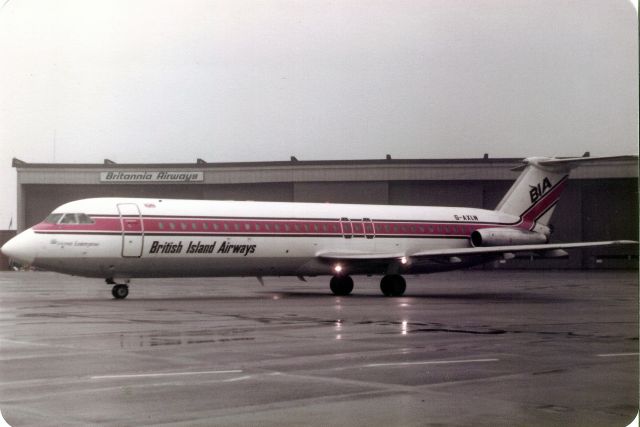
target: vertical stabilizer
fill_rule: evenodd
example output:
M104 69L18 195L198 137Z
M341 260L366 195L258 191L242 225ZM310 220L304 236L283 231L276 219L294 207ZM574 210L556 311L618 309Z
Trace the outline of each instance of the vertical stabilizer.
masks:
M551 165L542 164L546 161L555 160L548 158L528 158L523 161L524 165L515 169L522 170L521 174L497 206L495 210L520 217L524 221L536 222L545 225L549 223L554 209L566 184L571 166L563 162Z
M523 171L497 206L495 210L520 217L521 221L527 223L548 225L555 207L566 184L571 169L586 164L593 164L610 160L637 160L637 156L611 156L607 157L546 158L542 157L532 157L523 160L523 165L513 169Z

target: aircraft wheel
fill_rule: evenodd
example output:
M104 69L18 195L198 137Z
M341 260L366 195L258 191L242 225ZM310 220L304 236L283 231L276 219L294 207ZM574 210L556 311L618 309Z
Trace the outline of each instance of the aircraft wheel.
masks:
M394 297L398 297L403 295L406 289L406 282L404 278L400 275L387 275L382 278L380 283L380 287L383 294L388 297L392 296Z
M333 276L330 281L330 288L334 295L340 296L344 296L348 295L352 292L354 285L353 279L349 276Z
M123 299L127 297L129 291L127 285L120 284L116 285L112 288L112 294L115 299Z

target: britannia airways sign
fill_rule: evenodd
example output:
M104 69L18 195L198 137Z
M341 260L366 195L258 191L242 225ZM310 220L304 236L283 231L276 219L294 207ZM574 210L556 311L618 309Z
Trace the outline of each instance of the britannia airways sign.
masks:
M113 183L137 183L152 182L156 183L161 182L203 182L203 172L164 171L110 171L108 172L101 172L100 177L100 182Z

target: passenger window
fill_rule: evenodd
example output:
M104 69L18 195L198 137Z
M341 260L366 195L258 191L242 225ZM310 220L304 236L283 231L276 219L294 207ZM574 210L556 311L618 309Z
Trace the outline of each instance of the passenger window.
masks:
M429 226L428 229L430 233L433 233L434 232L434 228L433 226Z
M191 223L192 227L193 230L197 230L197 224L195 223Z
M234 223L233 226L234 226L234 230L236 231L240 231L240 225L238 223Z
M175 230L175 223L171 222L170 221L169 226L171 230Z
M298 232L300 231L300 225L297 223L295 223L294 226L295 231Z
M411 225L413 226L410 226L410 231L413 233L417 232L416 231L416 230L415 226Z
M180 225L182 230L186 230L187 229L187 225L183 222L181 222Z
M324 233L328 232L328 228L327 224L322 224L322 228L323 232L326 232Z
M277 222L275 225L274 223L274 227L277 232L281 231L280 230L280 226Z
M420 233L424 233L425 230L423 226L419 226L419 231Z
M256 223L255 225L255 229L256 231L260 231L261 227L260 229L260 224Z
M309 232L310 231L310 227L309 224L305 223L304 226L304 228L305 232Z
M163 222L159 222L158 224L158 228L160 229L164 229L164 225Z
M229 227L228 223L224 223L223 226L223 227L225 231L229 231Z
M250 227L251 228L249 223L245 223L244 225L245 231L250 231Z
M266 231L270 231L270 229L271 229L269 224L267 223L265 224L264 225Z
M207 229L209 228L207 223L203 223L202 226L203 224L203 229L205 230L209 230Z
M284 228L286 232L290 231L290 228L288 224L284 224Z
M319 227L318 224L314 223L313 226L315 232L318 232L319 231Z

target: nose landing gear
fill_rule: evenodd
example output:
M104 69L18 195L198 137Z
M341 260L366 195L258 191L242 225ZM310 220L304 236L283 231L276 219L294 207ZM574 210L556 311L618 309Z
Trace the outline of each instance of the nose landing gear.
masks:
M112 278L107 278L106 281L107 284L114 285L112 289L112 296L116 299L123 299L127 297L129 292L129 289L127 284L119 284L114 282Z

